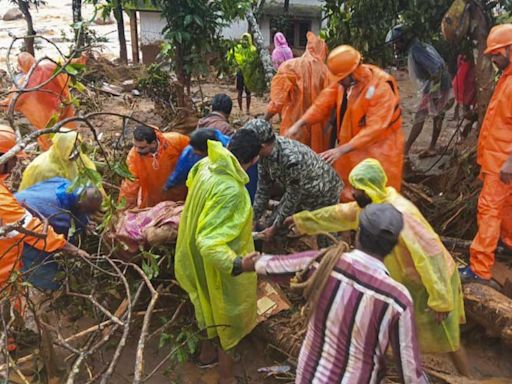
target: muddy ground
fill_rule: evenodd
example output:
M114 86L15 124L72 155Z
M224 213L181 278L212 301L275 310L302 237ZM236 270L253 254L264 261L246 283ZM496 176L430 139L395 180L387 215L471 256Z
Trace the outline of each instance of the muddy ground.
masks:
M486 383L512 383L512 352L501 345L499 340L486 338L480 328L469 325L465 331L463 338L472 367L479 376L491 379ZM271 365L286 363L286 356L276 353L268 343L257 336L253 335L244 340L240 347L241 363L237 364L237 374L245 379L245 383L267 383L288 382L265 378L257 372L258 368ZM50 37L63 49L70 44L65 40L71 38L71 32L68 26L71 22L71 8L69 3L57 0L48 0L48 5L34 12L36 30ZM95 97L95 109L127 114L148 123L165 128L161 118L152 101L144 97L139 97L126 94L116 97L100 93L99 97ZM165 364L147 383L214 384L217 379L217 369L199 370L192 362L179 365ZM406 73L402 71L392 71L398 81L400 89L405 133L409 134L412 118L417 100L415 90ZM133 369L138 327L134 326L126 348L111 383L119 384L131 382ZM242 123L249 118L237 108L235 85L222 82L210 82L201 84L203 96L209 98L218 92L228 93L234 100L232 119L237 125ZM445 382L469 384L472 381L457 379L451 375L455 373L454 367L446 356L423 356L425 364L440 375L449 375ZM10 41L8 32L21 36L25 27L23 20L9 22L0 21L0 68L5 68L5 54ZM95 124L99 132L103 134L102 142L110 143L113 137L118 137L122 130L120 119L110 117L95 120ZM93 26L100 36L107 37L109 41L102 44L105 57L110 58L116 57L118 49L114 24L102 26ZM145 371L148 372L168 353L168 349L158 349L158 337L150 341L146 353ZM454 111L450 111L447 116L444 129L439 140L441 146L446 145L454 132L456 124L451 118ZM412 150L413 154L429 145L432 124L430 119ZM252 116L264 114L267 102L265 98L253 97L251 112ZM49 55L55 55L54 50L47 45L39 45ZM84 6L85 14L88 18L92 13L90 6ZM7 9L5 0L2 3L2 12ZM192 92L198 94L197 85ZM154 323L156 328L158 320L154 319Z

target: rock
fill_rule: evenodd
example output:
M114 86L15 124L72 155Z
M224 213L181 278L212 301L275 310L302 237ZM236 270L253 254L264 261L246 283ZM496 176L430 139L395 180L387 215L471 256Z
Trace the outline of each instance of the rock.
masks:
M17 8L10 8L3 16L3 20L6 21L11 21L21 19L24 17L21 11Z
M100 16L94 20L94 23L97 25L109 25L114 23L114 20L110 17L104 18Z
M131 92L132 95L135 96L139 96L141 95L140 91L136 90L138 89L133 89Z
M130 80L123 81L121 85L122 87L125 92L131 92L135 87L135 81L132 79L128 79Z

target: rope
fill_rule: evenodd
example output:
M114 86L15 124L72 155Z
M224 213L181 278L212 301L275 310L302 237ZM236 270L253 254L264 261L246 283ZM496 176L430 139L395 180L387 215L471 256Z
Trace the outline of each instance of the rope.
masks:
M291 283L291 287L296 290L301 291L306 301L306 303L302 310L305 315L309 319L315 308L331 273L334 267L338 262L344 253L349 249L349 245L344 242L336 242L336 244L319 252L319 254L307 264L305 268L297 273ZM313 264L321 259L318 267L308 279L307 276Z

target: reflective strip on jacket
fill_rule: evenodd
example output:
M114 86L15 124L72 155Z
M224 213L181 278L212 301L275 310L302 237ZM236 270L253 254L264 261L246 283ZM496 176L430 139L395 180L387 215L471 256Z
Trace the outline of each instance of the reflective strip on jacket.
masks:
M355 150L340 158L335 164L335 168L345 183L349 186L348 179L349 172L359 163L366 158L374 158L380 161L384 168L388 177L388 185L400 190L402 180L404 141L398 87L394 78L379 68L371 65L362 64L354 73L358 81L347 93L346 109L343 102L344 96L344 88L336 82L325 88L302 118L309 124L317 123L330 114L332 110L336 107L338 145L350 143Z

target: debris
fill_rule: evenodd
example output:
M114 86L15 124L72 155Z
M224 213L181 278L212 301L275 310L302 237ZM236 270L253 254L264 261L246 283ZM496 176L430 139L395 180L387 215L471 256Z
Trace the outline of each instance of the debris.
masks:
M257 306L258 324L283 311L290 309L291 305L286 296L276 284L272 282L264 280L259 280L257 289L258 297Z
M23 15L21 11L17 8L10 8L3 16L3 21L12 21L16 20L23 19Z
M275 365L277 366L263 367L258 369L259 374L260 373L266 373L265 378L282 374L288 373L291 369L291 367L287 365L281 365L279 366Z
M101 91L110 94L114 96L121 96L123 90L122 87L121 87L106 83L102 83L104 84L98 89Z
M512 347L512 300L490 287L477 283L465 284L463 288L466 315L482 326L490 337L499 337L507 346Z
M123 81L121 85L123 89L123 91L128 92L130 92L135 89L135 80L131 79Z

